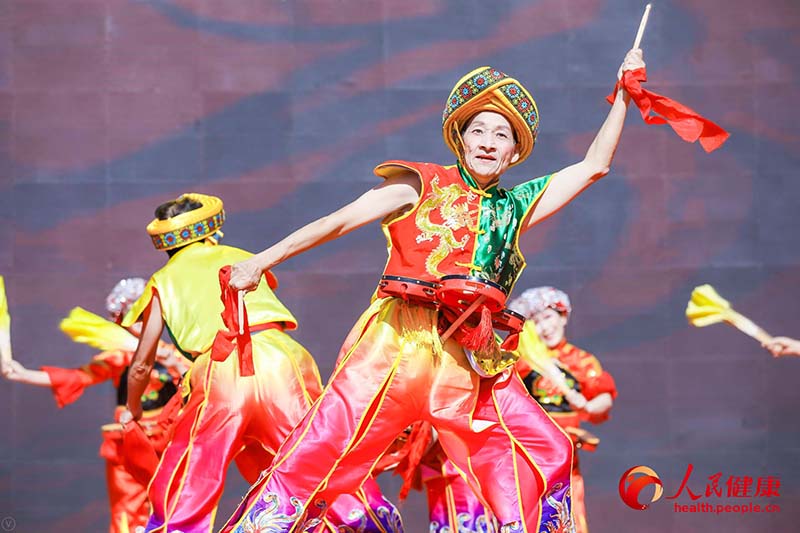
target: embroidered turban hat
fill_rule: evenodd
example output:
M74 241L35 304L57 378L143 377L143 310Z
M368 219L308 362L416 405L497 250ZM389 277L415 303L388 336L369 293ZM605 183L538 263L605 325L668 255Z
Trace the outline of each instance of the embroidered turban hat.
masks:
M196 193L185 193L176 199L175 203L188 200L200 203L201 207L177 215L166 220L154 219L146 228L156 249L164 251L184 246L190 243L210 238L215 243L222 235L221 228L225 221L225 213L222 200L218 197Z
M492 111L502 114L510 123L514 131L520 157L514 164L521 163L529 156L535 143L539 125L539 114L534 100L528 91L515 79L496 69L486 66L473 70L458 81L449 95L443 114L443 136L445 142L461 161L464 152L461 131L475 114L484 111Z
M531 318L534 314L550 308L564 315L568 318L572 309L570 300L567 294L560 290L549 286L543 286L526 290L508 306L512 309L521 314L527 318Z

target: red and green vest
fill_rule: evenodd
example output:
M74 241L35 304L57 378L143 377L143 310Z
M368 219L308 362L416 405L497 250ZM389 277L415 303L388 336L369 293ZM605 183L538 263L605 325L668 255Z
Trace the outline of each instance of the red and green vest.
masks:
M552 175L536 178L507 190L496 186L481 190L471 176L458 165L444 167L436 164L399 161L388 161L376 167L375 173L382 177L390 177L400 170L412 170L421 180L420 198L411 210L383 224L383 230L387 237L389 256L383 275L408 277L433 282L446 275L471 275L497 283L509 293L525 266L525 261L518 244L523 222L531 208L547 186Z

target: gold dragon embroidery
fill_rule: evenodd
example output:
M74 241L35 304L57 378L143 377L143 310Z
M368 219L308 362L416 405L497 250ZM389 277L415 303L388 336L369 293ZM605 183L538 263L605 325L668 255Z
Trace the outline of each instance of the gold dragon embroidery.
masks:
M459 205L453 205L460 198L470 194L457 184L453 184L443 187L439 187L439 179L437 175L430 181L431 193L420 205L416 213L415 222L421 233L416 238L417 244L439 238L439 244L431 253L426 260L426 271L432 275L439 277L445 275L437 269L439 265L454 249L463 249L469 241L469 235L464 235L459 241L455 237L454 232L468 225L471 221L468 201ZM441 224L432 222L430 216L437 208L443 220Z

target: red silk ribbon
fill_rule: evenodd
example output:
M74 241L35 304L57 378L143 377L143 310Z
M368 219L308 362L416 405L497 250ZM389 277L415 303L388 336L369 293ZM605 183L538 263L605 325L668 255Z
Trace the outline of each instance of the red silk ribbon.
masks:
M646 69L642 68L624 72L621 80L617 82L614 91L607 97L608 103L613 103L619 86L623 86L639 109L644 120L648 124L669 124L676 133L684 140L688 142L699 141L705 151L710 152L718 148L726 141L730 134L718 125L689 108L665 96L644 89L640 84L647 81Z
M219 271L219 279L221 292L220 298L224 306L221 316L226 329L218 331L212 346L211 359L215 361L224 361L235 348L239 356L240 376L254 376L251 337L246 308L243 304L243 333L239 335L238 299L238 291L229 286L231 271L231 266L224 266Z

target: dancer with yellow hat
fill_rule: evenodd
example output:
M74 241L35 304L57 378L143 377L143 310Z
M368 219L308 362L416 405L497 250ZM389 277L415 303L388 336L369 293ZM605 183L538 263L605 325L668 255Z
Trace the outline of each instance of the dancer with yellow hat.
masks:
M255 291L247 295L245 312L250 314L240 331L226 282L221 292L218 274L221 268L252 256L244 250L217 244L225 217L222 200L212 196L190 193L159 206L147 230L156 248L170 255L166 265L154 274L124 320L124 325L143 317L144 329L129 373L126 419L138 419L142 413L140 399L152 367L155 345L165 325L177 348L194 363L188 381L189 395L148 491L153 510L145 531L161 532L206 533L211 531L228 466L234 460L247 481L254 482L261 471L269 465L282 440L305 413L322 388L316 363L307 351L283 331L297 328L297 320L272 292L278 281L269 271ZM346 527L367 532L402 531L389 521L400 520L394 507L382 497L373 480L367 480L368 494L358 484L333 510L324 526L328 532Z
M624 88L619 88L610 112L583 160L558 172L503 190L498 183L508 167L524 162L534 148L540 117L532 96L519 81L492 67L482 67L467 74L455 85L444 107L442 133L458 161L449 167L425 162L387 161L374 170L385 181L341 209L302 228L252 258L233 267L230 284L236 289L254 289L263 273L295 255L381 218L390 254L375 299L355 325L340 352L339 360L325 391L282 446L275 461L230 520L225 531L247 532L265 527L271 531L303 531L314 526L337 496L357 486L371 471L379 456L407 426L420 419L431 423L449 460L497 517L503 532L570 531L569 489L572 442L527 393L521 380L509 370L515 360L495 342L494 327L510 332L503 347L511 349L522 322L505 308L506 300L525 265L518 241L521 234L557 211L588 186L607 173L623 127L628 101ZM621 71L644 67L641 49L628 52Z

